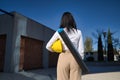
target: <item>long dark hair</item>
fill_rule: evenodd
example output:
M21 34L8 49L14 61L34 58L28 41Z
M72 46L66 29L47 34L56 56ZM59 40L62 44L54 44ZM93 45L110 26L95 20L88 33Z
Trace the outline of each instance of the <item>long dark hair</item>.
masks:
M74 19L71 13L69 12L64 12L64 14L63 14L61 19L60 28L67 28L68 32L71 32L69 31L73 29L73 28L77 30L76 24Z

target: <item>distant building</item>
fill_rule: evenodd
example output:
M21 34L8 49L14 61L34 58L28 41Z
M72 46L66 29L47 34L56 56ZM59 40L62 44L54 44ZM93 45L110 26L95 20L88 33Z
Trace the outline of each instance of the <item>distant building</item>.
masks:
M87 52L83 53L86 54L84 56L84 60L87 61L98 61L98 52L96 51L92 51L94 52ZM114 61L120 61L120 50L118 50L118 54L114 54ZM104 53L103 55L104 57L104 61L108 62L107 61L107 57Z
M87 61L98 61L97 57L98 55L99 54L95 51L93 52L87 52L83 53L86 54L84 56L84 60Z
M120 49L119 49L117 54L114 54L114 61L120 61Z
M21 70L26 70L33 69L44 68L55 67L57 62L58 54L49 54L51 53L47 51L45 47L46 45L46 44L51 37L55 31L33 20L18 13L14 12L12 12L13 16L7 15L9 14L1 14L0 17L0 71L9 72L17 72Z

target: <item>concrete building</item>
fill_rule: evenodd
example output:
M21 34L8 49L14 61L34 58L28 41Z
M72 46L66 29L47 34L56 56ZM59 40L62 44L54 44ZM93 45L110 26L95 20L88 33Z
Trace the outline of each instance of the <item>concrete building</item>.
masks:
M12 16L8 15L9 14L4 14L0 15L0 71L9 72L17 72L24 69L25 70L41 68L47 68L51 67L56 66L56 65L58 54L48 54L51 53L47 51L45 47L46 44L51 37L55 31L33 20L18 13L14 12L11 12Z

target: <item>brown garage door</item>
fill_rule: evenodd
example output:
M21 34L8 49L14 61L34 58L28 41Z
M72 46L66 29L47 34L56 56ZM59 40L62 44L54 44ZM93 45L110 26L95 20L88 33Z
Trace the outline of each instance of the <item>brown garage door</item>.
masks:
M0 35L0 71L3 71L4 63L5 51L6 39L6 35Z
M20 70L24 70L22 69L26 70L33 69L41 68L42 66L42 51L43 41L37 40L32 38L24 37L22 35L21 39L21 43L20 54Z

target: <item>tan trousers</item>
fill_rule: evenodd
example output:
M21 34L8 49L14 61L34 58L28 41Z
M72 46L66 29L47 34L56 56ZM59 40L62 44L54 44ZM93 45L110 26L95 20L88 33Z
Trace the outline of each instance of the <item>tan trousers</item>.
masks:
M57 80L81 80L81 70L77 63L72 55L69 51L67 51L65 52L60 54L59 57L57 67Z

